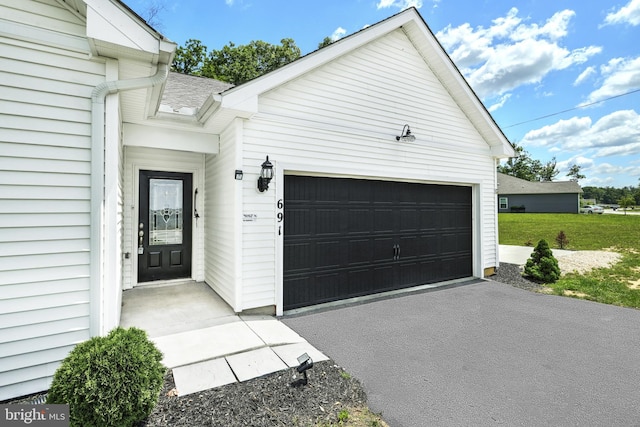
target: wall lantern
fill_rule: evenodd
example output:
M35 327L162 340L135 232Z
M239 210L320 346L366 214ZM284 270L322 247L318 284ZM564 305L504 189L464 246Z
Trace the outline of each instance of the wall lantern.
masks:
M415 141L415 137L411 132L408 124L405 124L402 130L402 132L400 136L396 136L396 140L399 141L407 142L411 142Z
M266 156L266 160L262 163L261 168L260 176L258 179L257 187L260 192L264 192L264 191L268 190L269 183L273 177L273 164L269 160L268 156Z
M243 171L241 170L235 170L235 180L242 180L243 178Z

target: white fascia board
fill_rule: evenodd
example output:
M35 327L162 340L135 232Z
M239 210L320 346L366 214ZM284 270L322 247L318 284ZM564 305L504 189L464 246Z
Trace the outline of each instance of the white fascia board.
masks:
M98 0L85 0L87 5L87 37L91 39L95 39L121 46L154 54L160 54L159 35L154 35L143 26L141 22L119 7L110 1Z

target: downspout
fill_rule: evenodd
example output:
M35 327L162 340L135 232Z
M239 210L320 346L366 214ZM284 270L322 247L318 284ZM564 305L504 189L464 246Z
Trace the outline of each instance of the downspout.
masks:
M155 75L147 77L103 82L96 86L92 91L91 156L91 210L90 233L90 332L91 336L105 335L108 331L103 330L104 324L104 313L103 300L104 296L103 269L103 254L104 192L105 185L104 178L104 152L106 148L105 139L105 103L107 95L123 91L153 87L163 83L167 79L169 70L168 64L159 64Z

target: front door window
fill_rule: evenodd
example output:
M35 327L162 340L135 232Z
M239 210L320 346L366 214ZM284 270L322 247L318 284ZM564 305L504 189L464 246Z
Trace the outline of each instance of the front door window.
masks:
M156 179L150 179L149 188L149 246L176 244L181 244L183 240L183 186L181 180Z

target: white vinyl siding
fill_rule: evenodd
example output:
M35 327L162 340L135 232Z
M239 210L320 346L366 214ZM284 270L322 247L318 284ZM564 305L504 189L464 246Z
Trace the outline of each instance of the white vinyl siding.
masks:
M237 291L241 285L239 274L240 269L236 264L239 260L237 254L241 243L237 236L241 213L237 209L237 196L242 186L247 184L249 178L246 173L243 181L235 181L235 169L239 167L240 163L236 162L237 154L236 143L241 134L241 121L236 119L220 136L220 155L206 155L206 206L204 219L206 224L205 255L206 262L205 271L205 281L236 311L242 311L240 298Z
M484 207L495 205L493 185L495 164L487 144L427 65L401 29L396 31L276 89L261 96L259 100L259 113L246 122L244 133L244 164L253 166L251 180L255 181L261 163L267 154L280 173L307 174L467 185L474 187L474 248L482 248L482 254L475 253L474 272L480 276L485 264L495 266L495 211ZM277 239L275 190L264 193L244 191L244 211L257 214L258 222L245 224L243 260L244 272L243 283L245 307L273 304L276 263L273 246ZM413 142L398 142L395 138L408 123L417 139ZM275 180L272 185L283 185Z
M0 185L0 347L0 400L46 389L58 364L76 344L89 338L90 172L91 90L105 79L105 64L78 53L83 45L84 23L54 1L4 0L0 8ZM4 32L9 28L21 32L8 38Z
M204 280L204 262L203 258L204 238L204 220L202 207L205 203L204 184L204 154L193 153L180 151L153 149L131 146L127 146L125 141L124 159L125 157L124 176L125 189L124 196L124 216L123 251L130 254L130 258L123 260L123 287L127 289L137 285L137 261L138 187L138 174L140 170L145 170L192 173L194 190L198 188L197 208L201 217L197 221L192 217L193 224L192 251L192 279L199 281Z

